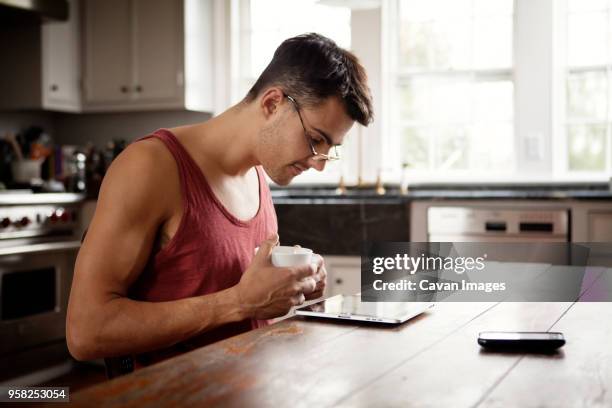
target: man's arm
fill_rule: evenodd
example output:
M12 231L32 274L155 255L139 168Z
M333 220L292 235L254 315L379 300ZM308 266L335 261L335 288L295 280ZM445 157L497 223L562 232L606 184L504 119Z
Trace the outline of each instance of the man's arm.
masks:
M171 345L206 330L224 323L244 318L232 288L212 295L167 302L154 303L135 301L127 298L127 290L143 270L153 246L157 230L169 213L171 201L166 198L171 194L180 194L179 190L173 187L169 177L178 177L178 170L169 155L158 142L142 141L131 146L113 162L102 185L95 214L77 258L67 316L67 340L70 351L78 359L82 360L127 353L142 352Z
M274 268L269 263L269 254L276 238L261 245L266 249L257 256L244 274L239 284L231 288L212 294L165 302L144 302L127 298L127 291L141 273L150 255L159 226L168 218L172 209L172 194L180 194L178 179L178 170L171 155L156 141L142 141L130 146L112 164L103 182L95 214L77 258L67 314L67 342L71 354L79 360L84 360L149 351L167 347L223 324L251 317L268 318L284 314L290 307L303 301L304 293L312 292L314 288L301 283L301 279L314 273L311 268Z

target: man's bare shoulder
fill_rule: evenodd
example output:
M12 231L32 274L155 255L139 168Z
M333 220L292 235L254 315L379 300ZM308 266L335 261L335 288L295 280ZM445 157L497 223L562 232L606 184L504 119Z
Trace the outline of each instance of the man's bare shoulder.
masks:
M128 176L133 181L137 180L145 182L163 183L167 180L172 180L172 176L176 174L177 168L174 158L162 141L158 139L151 138L130 144L113 162L109 169L108 175L112 177L120 174L124 176Z
M104 179L99 198L99 204L109 203L115 208L119 202L124 209L129 209L136 212L146 206L149 210L158 213L166 213L174 206L172 198L181 193L178 178L178 169L173 156L161 140L151 138L130 144L112 163Z

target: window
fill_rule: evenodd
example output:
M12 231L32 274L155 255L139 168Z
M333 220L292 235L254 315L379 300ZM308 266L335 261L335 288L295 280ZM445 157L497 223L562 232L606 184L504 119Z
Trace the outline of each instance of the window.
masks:
M284 39L303 32L317 31L332 38L340 45L353 50L368 69L375 103L375 123L365 130L367 138L349 134L340 168L332 166L322 174L309 172L297 178L296 182L336 182L342 173L350 184L352 175L359 173L367 184L374 182L378 173L388 182L400 181L402 164L408 167L408 179L416 181L536 181L559 180L604 181L612 172L612 0L318 0L277 1L273 0L236 0L248 17L248 24L240 24L240 98L244 95L271 57L274 49Z
M316 32L331 38L340 46L347 49L351 49L351 11L348 7L337 6L330 2L330 6L319 0L294 0L290 1L268 0L240 0L239 72L239 84L232 99L236 102L245 96L272 58L275 50L285 39L309 32ZM337 183L342 173L347 174L349 168L354 167L354 156L343 154L342 160L335 162L327 162L324 173L311 170L296 178L293 183ZM355 150L355 138L346 138L342 152Z
M567 171L571 173L608 173L612 170L611 155L612 145L611 141L612 113L612 0L589 1L581 0L568 0L567 9L567 50L565 131L566 137L566 161Z
M276 48L286 39L301 34L312 32L317 32L330 38L337 42L341 47L350 48L351 43L350 20L350 9L325 5L316 0L297 0L289 1L267 0L242 0L242 6L244 14L241 33L241 73L242 83L241 93L243 97L270 61Z
M401 152L400 160L415 174L445 176L480 174L484 170L497 173L511 173L515 164L513 118L513 0L438 0L434 1L396 0L397 14L396 32L390 34L398 40L390 49L396 53L392 106L391 132L396 132L395 139Z

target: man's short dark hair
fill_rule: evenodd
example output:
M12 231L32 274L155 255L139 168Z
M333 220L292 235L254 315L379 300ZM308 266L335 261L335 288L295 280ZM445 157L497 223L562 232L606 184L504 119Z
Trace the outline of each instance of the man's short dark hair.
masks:
M324 99L331 96L338 96L344 104L347 113L350 118L365 126L373 120L372 101L370 91L367 85L367 76L365 71L354 54L339 47L333 40L316 33L310 33L297 36L286 40L277 48L271 61L246 96L246 101L253 101L266 88L273 86L278 86L288 95L294 97L302 106L313 106L319 103Z

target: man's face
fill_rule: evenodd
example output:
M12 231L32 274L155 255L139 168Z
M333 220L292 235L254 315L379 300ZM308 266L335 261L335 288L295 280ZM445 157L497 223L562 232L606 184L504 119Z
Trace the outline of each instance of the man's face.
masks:
M309 139L317 153L328 154L333 145L340 145L354 122L346 113L343 105L339 98L331 97L314 107L302 107L298 99L299 112L303 121L303 127L294 104L285 97L279 105L276 119L261 131L259 158L264 169L270 178L278 185L288 185L293 178L302 172L312 168L323 171L326 161L314 161Z

